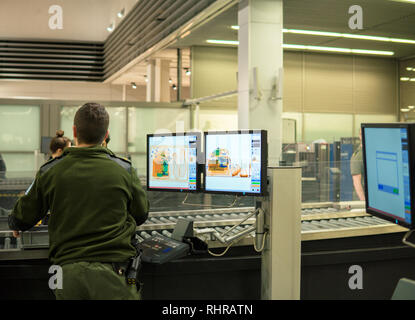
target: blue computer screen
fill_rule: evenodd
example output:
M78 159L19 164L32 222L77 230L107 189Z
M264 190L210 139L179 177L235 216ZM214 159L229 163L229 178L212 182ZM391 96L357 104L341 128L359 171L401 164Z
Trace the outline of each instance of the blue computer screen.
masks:
M167 135L165 136L152 136L148 137L148 187L155 189L172 189L196 191L197 187L197 153L198 137L195 135Z
M207 134L205 137L205 164L206 168L205 173L205 191L239 193L246 193L261 194L261 153L262 149L261 132L256 133L237 133Z
M410 171L408 157L408 135L407 128L384 128L364 127L365 148L367 183L368 208L372 209L379 213L406 223L411 224L411 216Z

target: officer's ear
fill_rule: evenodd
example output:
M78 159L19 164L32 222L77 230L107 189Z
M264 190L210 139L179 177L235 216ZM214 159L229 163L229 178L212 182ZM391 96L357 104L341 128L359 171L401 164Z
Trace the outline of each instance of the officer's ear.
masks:
M75 142L76 145L78 145L77 134L76 126L74 125L72 126L73 130L73 135Z

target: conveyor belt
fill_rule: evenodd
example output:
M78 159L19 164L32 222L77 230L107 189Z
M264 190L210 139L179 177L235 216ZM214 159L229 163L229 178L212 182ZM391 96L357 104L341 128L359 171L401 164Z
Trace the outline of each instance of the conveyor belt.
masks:
M365 213L364 209L359 209L352 205L344 204L317 204L312 205L308 204L303 205L301 227L303 241L350 237L407 231L404 228ZM251 207L244 207L242 208L234 208L191 210L151 212L147 221L137 228L138 241L142 241L152 235L159 234L170 237L179 218L192 219L196 233L205 228L213 228L221 233L226 231L243 219L255 209ZM0 231L0 249L15 249L20 247L21 243L12 238L10 231ZM224 245L215 239L211 234L202 234L198 236L208 243L210 247L223 247ZM240 232L255 223L255 218L249 218L239 226L230 232L230 236ZM252 245L254 233L252 232L239 241L234 245ZM26 247L40 247L38 244Z
M3 191L15 190L22 191L26 190L34 180L33 178L8 178L6 179L0 179L0 193Z
M302 210L302 220L301 225L303 241L326 239L344 237L348 237L405 231L406 229L381 219L365 213L364 209L349 209L351 206L345 206L310 207L306 205ZM142 237L149 237L153 231L171 233L178 218L185 218L194 221L194 225L196 232L203 228L212 227L221 232L226 231L249 214L255 208L249 207L244 208L234 208L215 210L202 210L170 212L153 212L146 224L139 227ZM250 218L244 222L241 226L235 229L230 235L239 232L255 223L255 218ZM254 234L253 232L246 237L239 241L236 245L252 245ZM204 239L213 247L222 247L223 245L210 236Z
M12 209L17 199L21 196L23 192L27 190L30 185L33 181L33 178L9 178L5 179L0 179L0 207L6 209Z

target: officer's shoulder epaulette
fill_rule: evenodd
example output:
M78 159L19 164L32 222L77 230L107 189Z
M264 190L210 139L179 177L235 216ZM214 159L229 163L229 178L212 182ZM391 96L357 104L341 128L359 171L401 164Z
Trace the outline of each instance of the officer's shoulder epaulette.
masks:
M132 165L131 161L125 158L116 156L115 154L108 154L109 159L113 160L115 162L125 169L129 172L131 171Z
M40 173L44 173L53 167L61 161L65 156L65 154L62 154L61 156L53 158L49 160L39 168Z

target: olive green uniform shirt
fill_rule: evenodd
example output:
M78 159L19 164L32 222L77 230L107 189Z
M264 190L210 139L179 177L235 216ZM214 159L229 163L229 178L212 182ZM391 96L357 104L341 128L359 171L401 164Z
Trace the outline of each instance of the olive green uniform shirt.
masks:
M356 151L353 154L351 158L350 165L351 175L361 175L361 183L363 188L364 186L364 174L363 155L362 146L360 145Z
M135 254L135 249L131 242L137 225L144 223L148 216L149 204L146 194L140 183L135 170L129 161L115 156L109 149L98 146L81 148L73 147L65 149L62 156L49 161L40 168L33 183L24 196L18 200L9 218L9 229L24 231L30 229L50 211L48 227L50 245L49 250L49 258L52 263L60 265L68 263L81 261L92 262L123 262Z

